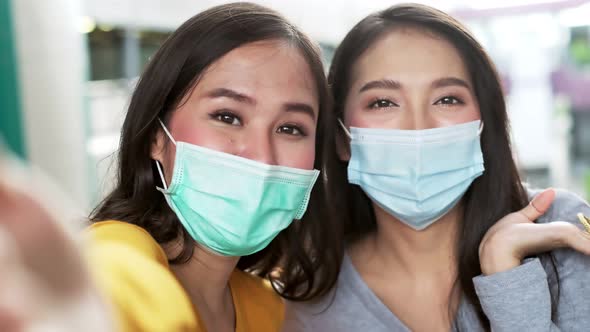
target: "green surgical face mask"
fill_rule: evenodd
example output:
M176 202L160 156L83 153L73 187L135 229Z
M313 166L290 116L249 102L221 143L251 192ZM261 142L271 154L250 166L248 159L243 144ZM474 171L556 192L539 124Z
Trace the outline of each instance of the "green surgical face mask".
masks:
M278 233L289 226L293 220L302 218L306 210L313 186L319 174L319 170L306 170L265 164L229 154L174 140L164 124L160 121L162 127L170 139L176 146L175 162L172 179L168 188L158 162L156 162L164 188L156 188L165 195L167 202L185 228L195 241L219 254L227 256L243 256L255 253L263 249L275 238Z

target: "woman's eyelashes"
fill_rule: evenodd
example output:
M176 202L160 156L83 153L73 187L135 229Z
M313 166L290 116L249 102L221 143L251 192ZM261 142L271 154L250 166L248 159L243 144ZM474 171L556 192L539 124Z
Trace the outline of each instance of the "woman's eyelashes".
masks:
M212 120L228 125L233 126L243 126L244 123L241 117L234 112L229 110L221 110L210 113L209 116ZM275 131L277 134L281 134L285 135L294 136L304 137L308 135L307 129L302 125L294 123L285 123L278 126Z
M302 126L295 124L285 124L280 126L279 126L276 131L276 132L280 134L284 134L294 136L298 136L303 137L307 136L307 132Z
M367 106L368 109L380 109L394 107L398 107L399 105L389 99L385 98L375 98L370 101Z
M388 98L378 97L380 98L375 98L370 100L366 106L367 109L385 109L395 107L400 107L400 104L397 103ZM446 95L436 100L432 105L438 105L447 107L452 106L464 105L466 104L463 98L453 95Z
M240 117L238 115L231 111L227 110L220 110L209 114L210 118L216 121L218 121L229 125L236 126L240 126L242 125L242 121Z
M436 101L433 105L452 106L459 105L463 105L466 103L460 98L452 95L448 95L441 98Z

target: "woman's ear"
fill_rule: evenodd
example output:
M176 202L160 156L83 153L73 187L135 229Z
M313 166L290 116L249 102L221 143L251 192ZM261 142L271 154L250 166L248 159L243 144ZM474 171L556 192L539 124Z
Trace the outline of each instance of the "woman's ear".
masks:
M158 129L158 130L152 142L151 146L151 150L150 154L152 159L161 162L159 163L163 163L165 150L166 140L165 134L163 133L162 129Z

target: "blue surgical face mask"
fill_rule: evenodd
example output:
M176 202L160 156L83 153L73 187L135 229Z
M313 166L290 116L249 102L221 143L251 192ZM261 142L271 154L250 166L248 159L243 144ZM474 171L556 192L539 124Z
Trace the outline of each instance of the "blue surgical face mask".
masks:
M351 139L351 156L348 167L348 179L350 183L359 185L371 200L397 219L416 230L423 230L450 211L459 201L474 180L484 173L483 157L480 142L481 124L480 120L441 128L421 130L410 130L359 128L352 127L350 132L340 123Z
M164 188L158 188L165 196L167 202L189 234L200 244L217 253L228 256L243 256L252 254L265 248L279 232L289 226L294 219L301 219L305 213L313 186L319 174L319 170L306 170L266 164L225 153L182 142L176 142L161 121L159 122L170 139L176 146L175 163L171 182L168 188L158 162L156 162Z

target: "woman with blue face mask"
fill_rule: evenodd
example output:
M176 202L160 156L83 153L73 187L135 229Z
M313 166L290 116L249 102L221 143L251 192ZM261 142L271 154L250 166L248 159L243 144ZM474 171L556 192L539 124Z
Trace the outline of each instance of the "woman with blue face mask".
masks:
M89 289L103 298L118 330L129 331L278 331L284 310L280 298L268 283L247 272L271 278L277 266L284 266L280 282L288 291L290 268L280 262L282 256L297 257L303 252L304 240L296 225L314 219L327 219L327 204L323 203L323 179L318 177L322 158L314 158L328 146L315 139L337 123L327 119L328 92L318 48L310 39L274 11L254 4L234 3L211 8L191 18L170 36L149 62L134 91L122 129L115 188L93 212L87 233L91 240L86 256L91 273L85 278L85 269L66 247L54 247L42 241L67 242L49 222L37 223L40 218L27 218L33 211L20 211L24 225L30 225L30 232L12 234L24 252L42 247L47 248L43 256L50 266L37 272L37 277L45 278L59 269L61 274L82 276L52 293L57 298L74 293L85 293ZM22 205L14 194L2 187L3 202L17 202L12 206L3 206L4 215ZM317 264L304 259L295 263L297 270L310 274ZM9 232L19 226L0 216ZM40 239L41 246L28 246L30 237ZM5 312L0 305L0 327Z
M581 331L590 328L589 286L590 264L590 234L584 230L576 214L590 215L589 205L574 194L559 190L533 191L524 187L519 177L510 146L508 120L500 83L493 65L481 46L458 21L439 11L422 5L400 5L369 15L352 29L335 52L329 77L341 130L334 142L338 147L339 170L328 174L332 197L341 202L340 226L331 230L343 239L336 265L328 267L340 272L328 287L317 291L320 295L304 303L290 302L287 307L284 331ZM320 257L331 244L318 242L309 245L311 257Z

